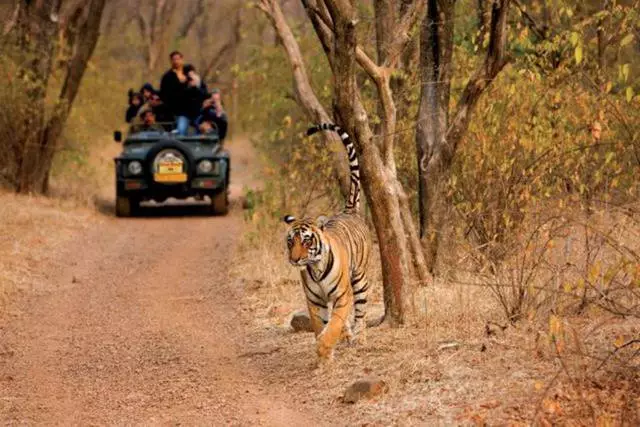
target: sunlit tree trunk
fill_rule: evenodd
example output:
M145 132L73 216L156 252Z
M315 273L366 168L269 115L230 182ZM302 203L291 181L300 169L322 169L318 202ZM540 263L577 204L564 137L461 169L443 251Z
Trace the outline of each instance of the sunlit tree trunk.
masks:
M58 19L59 5L53 9L50 2L24 2L21 35L25 47L32 57L31 70L35 75L35 83L28 96L32 103L24 134L20 136L22 151L19 161L19 169L16 190L20 192L31 192L46 193L48 189L50 171L58 142L76 96L89 59L92 54L99 36L100 21L106 0L88 0L77 4L78 13L70 13L71 20L67 25L72 27L75 34L68 47L73 53L67 64L60 93L56 101L56 105L50 119L46 121L44 115L47 86L53 67L53 61L59 28Z

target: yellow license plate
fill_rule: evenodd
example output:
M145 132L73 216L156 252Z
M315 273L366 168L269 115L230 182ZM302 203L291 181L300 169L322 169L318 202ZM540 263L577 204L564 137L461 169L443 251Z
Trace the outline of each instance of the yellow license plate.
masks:
M182 162L164 162L159 164L158 173L159 175L169 174L173 175L174 174L178 174L182 173L182 170L183 166Z
M157 173L153 175L156 182L169 183L182 183L187 181L187 173L181 173L165 174Z

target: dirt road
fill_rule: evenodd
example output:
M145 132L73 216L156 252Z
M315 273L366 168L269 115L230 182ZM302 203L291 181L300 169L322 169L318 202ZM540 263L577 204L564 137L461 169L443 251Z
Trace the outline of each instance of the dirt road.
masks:
M147 212L148 217L128 219L105 218L40 265L50 279L42 293L23 296L13 310L18 313L0 329L0 424L91 425L174 425L320 425L308 415L296 411L293 397L284 390L274 390L241 354L248 318L235 308L240 294L226 280L227 268L242 229L241 210L236 205L228 217L208 217L200 214L199 209L173 209ZM242 163L236 165L235 197L243 181Z

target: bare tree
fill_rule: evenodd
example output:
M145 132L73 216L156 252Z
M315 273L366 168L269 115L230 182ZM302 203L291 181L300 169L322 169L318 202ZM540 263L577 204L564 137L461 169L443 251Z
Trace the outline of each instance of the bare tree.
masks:
M451 82L455 0L428 0L427 15L423 23L421 35L421 55L422 87L416 141L419 166L419 188L420 234L427 251L427 258L430 270L434 268L445 218L446 204L444 186L448 177L457 147L467 131L475 106L485 90L506 64L507 19L510 0L499 0L492 2L489 25L489 44L483 64L475 72L465 87L451 120L449 108Z
M305 112L310 121L314 123L324 123L332 121L326 110L317 97L312 88L310 79L308 75L300 49L292 32L286 21L279 4L275 1L262 1L258 6L264 11L271 22L286 52L292 68L294 80L294 91L297 102ZM322 136L333 153L333 162L343 197L348 195L350 184L348 165L345 159L341 141L335 133L324 132Z
M166 50L173 28L174 13L176 6L176 0L140 0L138 3L138 8L136 16L139 27L145 46L145 56L148 72L154 72L158 64L158 60Z
M198 43L201 52L202 72L203 77L215 81L220 79L220 68L226 69L236 56L237 51L242 40L242 18L243 8L241 3L237 3L224 13L216 13L216 18L213 23L208 18L201 26L202 30L198 35ZM215 41L215 46L208 46L211 39Z

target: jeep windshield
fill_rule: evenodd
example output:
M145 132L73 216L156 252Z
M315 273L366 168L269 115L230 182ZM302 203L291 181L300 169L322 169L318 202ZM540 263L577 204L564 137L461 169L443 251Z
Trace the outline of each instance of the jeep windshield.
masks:
M183 136L177 134L176 126L176 122L163 122L157 124L152 128L140 124L132 125L129 127L125 144L128 142L153 142L162 139L176 139L183 142L220 142L220 137L215 127L208 133L197 133L194 128L190 126L188 134Z

